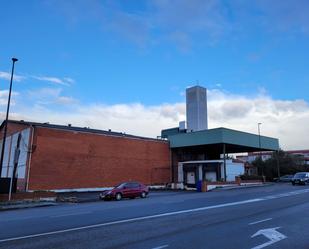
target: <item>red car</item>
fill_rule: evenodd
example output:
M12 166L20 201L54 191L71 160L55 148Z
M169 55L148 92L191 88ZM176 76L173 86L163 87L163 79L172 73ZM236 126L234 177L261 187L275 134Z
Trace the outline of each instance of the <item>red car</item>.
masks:
M110 190L103 191L100 195L100 199L104 200L113 199L120 200L123 198L132 198L132 199L136 197L146 198L149 192L149 191L148 187L143 184L136 182L126 182L118 185L112 189Z

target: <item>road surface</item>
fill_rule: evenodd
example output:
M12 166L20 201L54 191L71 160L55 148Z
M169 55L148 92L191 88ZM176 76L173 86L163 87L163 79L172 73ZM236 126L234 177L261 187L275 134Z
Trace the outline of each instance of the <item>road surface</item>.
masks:
M75 204L65 204L51 207L37 208L0 212L0 248L16 248L20 249L51 248L76 249L109 248L155 249L168 248L225 248L229 249L252 248L256 249L265 248L309 248L309 186L293 186L289 184L276 184L271 186L208 192L209 193L185 192L155 192L150 194L149 198L143 199Z

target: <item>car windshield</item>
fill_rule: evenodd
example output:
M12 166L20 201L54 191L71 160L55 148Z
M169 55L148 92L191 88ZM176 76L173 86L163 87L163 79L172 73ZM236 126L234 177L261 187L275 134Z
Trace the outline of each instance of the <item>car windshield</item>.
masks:
M296 173L294 177L296 178L299 178L306 177L306 174L304 173L298 173L297 174Z
M113 188L115 188L120 189L124 187L126 184L127 183L122 183L117 185Z

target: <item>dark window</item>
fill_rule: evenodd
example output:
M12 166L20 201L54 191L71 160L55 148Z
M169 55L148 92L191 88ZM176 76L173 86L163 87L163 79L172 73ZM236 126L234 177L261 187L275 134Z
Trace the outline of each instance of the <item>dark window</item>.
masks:
M128 183L127 182L126 187L131 189L136 188L140 187L139 186L139 183L131 182L132 183Z

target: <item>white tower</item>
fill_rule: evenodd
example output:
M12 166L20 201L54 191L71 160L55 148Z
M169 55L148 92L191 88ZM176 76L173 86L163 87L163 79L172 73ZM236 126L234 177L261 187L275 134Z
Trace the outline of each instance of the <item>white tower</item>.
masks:
M199 86L195 86L186 89L186 110L187 126L187 130L190 131L195 131L204 130L208 129L207 112L207 89L203 87Z

